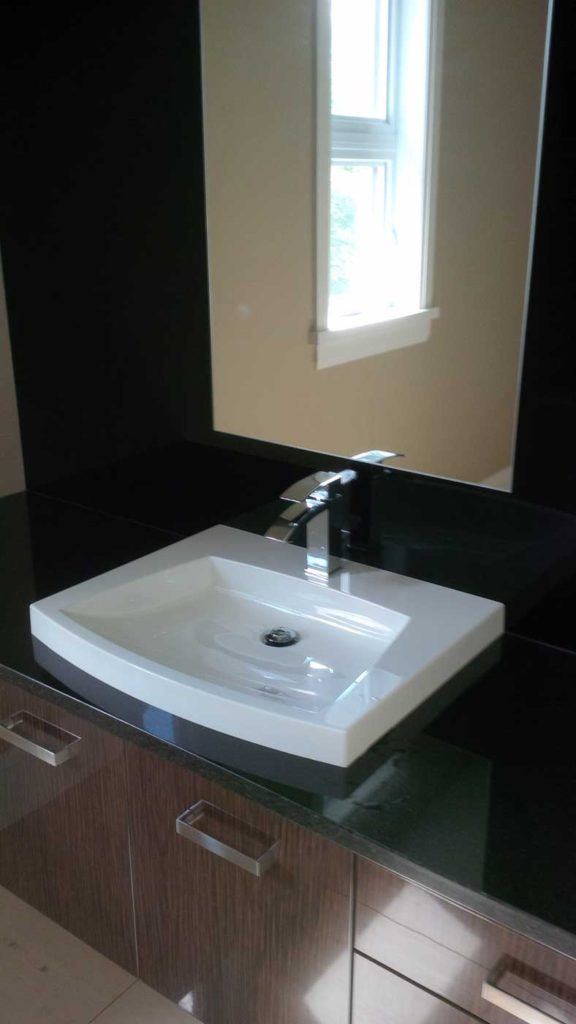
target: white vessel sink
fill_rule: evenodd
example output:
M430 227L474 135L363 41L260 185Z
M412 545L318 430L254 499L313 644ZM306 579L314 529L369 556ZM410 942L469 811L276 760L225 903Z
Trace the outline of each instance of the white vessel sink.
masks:
M73 665L104 683L155 707L202 726L275 749L335 765L347 766L503 632L504 606L488 600L349 562L324 585L306 580L304 550L220 525L31 606L32 632L37 639ZM264 635L277 629L292 631L298 639L289 647L266 646Z

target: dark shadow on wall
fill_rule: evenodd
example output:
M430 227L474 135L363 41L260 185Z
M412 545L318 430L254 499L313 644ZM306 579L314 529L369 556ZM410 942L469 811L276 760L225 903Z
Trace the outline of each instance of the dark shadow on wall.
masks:
M4 5L4 185L0 224L11 334L28 486L37 486L208 430L210 423L210 366L204 212L198 3L124 5L98 2L36 6L12 0Z

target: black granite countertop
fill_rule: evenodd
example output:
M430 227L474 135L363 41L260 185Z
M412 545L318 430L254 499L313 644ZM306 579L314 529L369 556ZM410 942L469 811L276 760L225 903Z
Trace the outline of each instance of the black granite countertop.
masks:
M96 721L132 741L147 744L161 755L182 763L319 832L480 913L576 956L576 888L572 860L576 836L576 761L574 757L573 723L576 710L576 653L510 634L504 637L464 680L442 711L391 743L386 739L370 750L360 774L338 796L316 791L314 784L297 786L276 779L272 759L261 758L250 772L200 757L196 751L175 746L170 717L165 712L132 719L129 712L118 715L107 700L78 704L74 692L38 666L33 654L28 615L29 603L180 539L177 532L149 527L53 498L24 493L0 501L0 584L1 590L0 663L14 682ZM240 525L259 530L258 515Z

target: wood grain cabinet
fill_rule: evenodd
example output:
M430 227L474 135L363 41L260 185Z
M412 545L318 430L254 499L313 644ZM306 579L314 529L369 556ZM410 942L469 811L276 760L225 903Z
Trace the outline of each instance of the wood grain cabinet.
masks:
M143 980L207 1024L346 1024L349 1018L351 855L336 845L243 798L135 746L128 751L131 810L131 836L140 974Z
M128 970L134 971L136 962L131 899L126 790L125 785L124 744L115 737L41 699L35 698L0 677L0 884Z
M348 1024L351 999L353 1024L511 1024L515 1022L576 1024L576 960L487 920L364 859L357 858L355 908L351 915L352 855L339 846L236 794L20 689L0 677L0 883L207 1024Z
M470 1016L388 970L356 954L354 958L354 983L353 1024L477 1024L477 1019Z
M357 897L355 919L355 949L364 956L356 957L355 986L356 1024L387 1024L389 1018L383 1010L377 1011L383 993L398 986L390 979L400 975L410 990L416 985L444 1001L442 1013L414 1010L411 1024L441 1022L458 1024L464 1018L455 1015L450 1007L492 1024L512 1024L517 1021L545 1024L559 1021L565 1024L576 1024L576 962L571 958L487 920L393 874L380 866L359 859L357 874ZM394 1024L400 1024L409 1019L397 1012ZM369 970L365 956L381 964ZM362 978L368 990L361 994Z

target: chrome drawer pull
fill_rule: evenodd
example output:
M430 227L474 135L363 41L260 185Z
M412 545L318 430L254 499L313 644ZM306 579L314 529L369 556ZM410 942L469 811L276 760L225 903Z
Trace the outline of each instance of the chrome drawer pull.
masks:
M550 990L551 980L536 970L526 966L506 956L497 965L482 985L481 994L483 999L526 1024L563 1024L567 1021L576 1022L576 992L560 984L556 984L557 993ZM538 1008L531 1000L542 1003L543 1009ZM515 994L506 988L516 990Z
M16 712L0 723L0 740L14 746L51 766L56 767L65 762L77 754L81 741L80 737L64 730L24 710ZM43 734L51 746L43 746L31 737L39 733Z
M200 800L176 819L176 832L207 850L258 877L262 876L274 863L279 842L238 818L224 812L208 802Z

